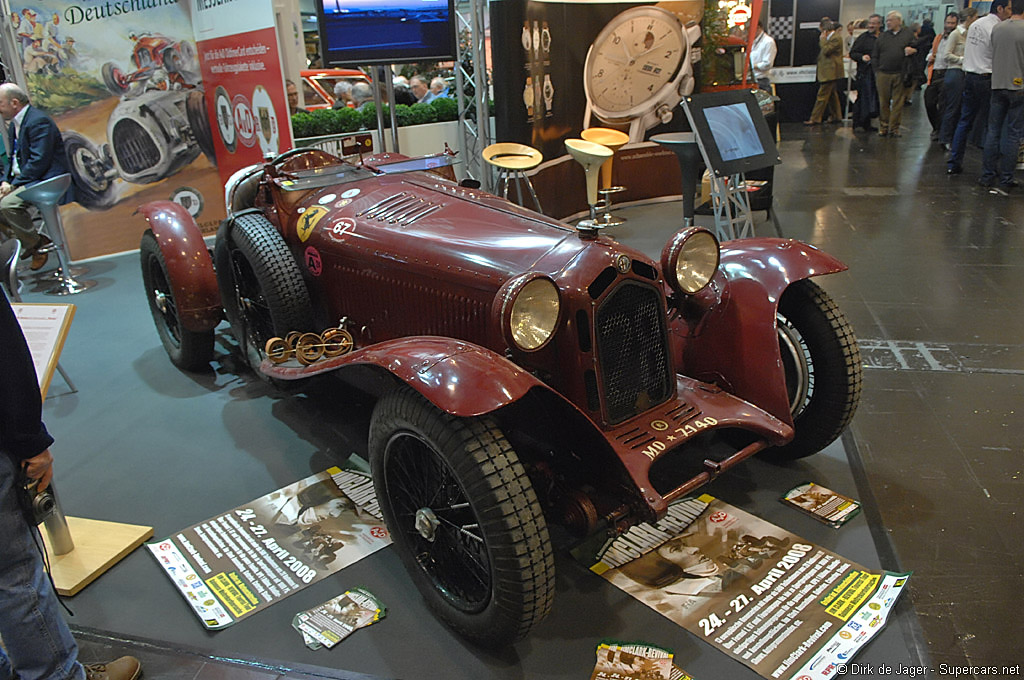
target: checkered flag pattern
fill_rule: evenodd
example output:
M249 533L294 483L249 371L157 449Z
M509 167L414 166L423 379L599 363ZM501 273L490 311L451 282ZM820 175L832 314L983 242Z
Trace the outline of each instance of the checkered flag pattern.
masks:
M777 40L785 40L794 38L794 16L772 16L769 21L769 34Z

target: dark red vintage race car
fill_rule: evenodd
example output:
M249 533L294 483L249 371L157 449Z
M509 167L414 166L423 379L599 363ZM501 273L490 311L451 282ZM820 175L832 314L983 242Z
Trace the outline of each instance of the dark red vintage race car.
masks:
M301 380L359 365L383 375L370 426L368 451L378 498L400 555L432 610L454 629L479 642L501 646L525 635L551 608L555 582L547 522L563 525L578 535L620 532L637 522L659 518L669 504L755 453L788 460L813 454L833 441L850 421L859 399L861 378L858 348L846 318L811 277L845 270L843 263L800 241L761 238L719 243L707 229L687 228L672 236L658 262L605 236L576 231L565 224L422 170L438 159L377 156L356 167L318 150L299 150L236 173L225 189L229 214L217 236L212 259L193 219L175 203L157 202L141 206L150 227L141 240L142 275L157 329L173 363L186 370L206 369L213 356L214 329L224 316L254 371L273 381Z

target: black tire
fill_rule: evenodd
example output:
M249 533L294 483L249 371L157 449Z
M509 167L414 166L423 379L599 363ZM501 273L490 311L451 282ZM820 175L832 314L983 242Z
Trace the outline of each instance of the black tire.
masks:
M369 455L378 501L399 555L431 610L445 623L470 640L489 647L504 647L525 636L550 611L555 584L553 555L546 525L536 494L514 450L492 418L458 418L446 414L409 387L405 386L386 394L376 405L370 424Z
M119 96L123 95L130 90L130 85L127 84L125 75L121 69L113 62L106 62L101 68L101 73L103 81L108 90L113 94Z
M840 435L852 419L860 398L862 379L862 369L859 348L849 322L829 295L810 280L801 280L790 285L782 295L778 309L778 334L795 428L795 437L789 444L766 451L763 455L774 460L793 460L811 455L826 447Z
M144 289L159 337L172 363L184 371L197 371L208 369L213 356L214 330L198 332L190 331L181 326L175 295L168 276L166 262L155 236L150 229L143 234L140 246L140 256Z
M216 167L216 159L211 126L207 113L204 93L199 90L193 90L188 93L186 100L186 112L189 124L197 144L210 163Z
M96 146L86 137L76 132L69 131L62 134L68 168L73 178L75 201L90 210L99 210L108 208L116 202L114 179L106 175L110 165Z
M225 221L217 238L215 259L222 302L232 330L250 366L262 377L258 369L263 357L266 340L276 336L283 337L290 331L312 331L312 310L308 291L299 269L284 240L269 221L259 213L247 213Z

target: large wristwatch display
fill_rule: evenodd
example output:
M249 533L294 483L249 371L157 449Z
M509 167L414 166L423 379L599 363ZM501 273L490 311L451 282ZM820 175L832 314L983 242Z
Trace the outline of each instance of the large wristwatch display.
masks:
M630 142L642 141L647 130L659 124L671 121L674 107L679 104L683 96L692 92L694 86L690 49L700 36L700 27L696 25L685 27L675 14L657 6L643 6L627 9L612 19L597 36L587 54L584 71L584 82L587 104L583 127L590 127L592 115L610 126L628 127Z

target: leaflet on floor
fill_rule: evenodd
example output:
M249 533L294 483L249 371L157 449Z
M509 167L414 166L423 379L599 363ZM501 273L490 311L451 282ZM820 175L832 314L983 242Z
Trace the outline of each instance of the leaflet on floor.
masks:
M573 551L595 573L770 680L789 680L813 673L813 678L829 678L882 628L909 575L870 570L708 495L675 502L660 522L635 526L619 537Z
M313 650L323 647L331 648L350 635L357 629L372 625L386 616L386 606L372 593L362 588L354 588L312 609L300 612L294 616L292 624L295 629L302 634L305 644Z
M688 674L672 665L673 653L668 650L642 642L617 642L605 641L598 645L596 652L596 661L591 680L692 680Z
M786 505L790 505L805 513L834 528L838 528L860 513L860 502L812 482L808 482L797 486L785 493L780 500Z
M186 529L148 547L206 628L219 630L334 573L391 542L380 514L370 478L363 473L334 467L290 485L216 517Z

